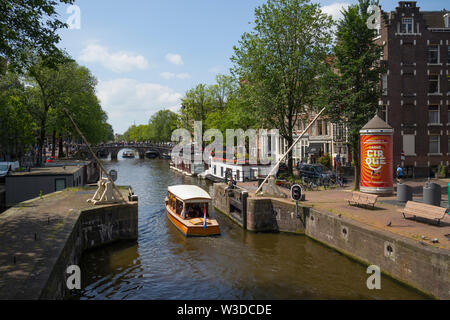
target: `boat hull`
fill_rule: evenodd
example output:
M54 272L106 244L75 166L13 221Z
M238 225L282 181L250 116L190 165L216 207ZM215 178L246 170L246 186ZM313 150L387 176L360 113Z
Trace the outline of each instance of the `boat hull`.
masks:
M176 217L167 206L166 208L167 216L169 220L173 223L178 230L188 237L199 237L219 235L220 234L220 230L218 225L208 225L204 229L203 224L199 225L191 226L193 225L187 225L183 220ZM203 218L197 218L200 219L203 221Z

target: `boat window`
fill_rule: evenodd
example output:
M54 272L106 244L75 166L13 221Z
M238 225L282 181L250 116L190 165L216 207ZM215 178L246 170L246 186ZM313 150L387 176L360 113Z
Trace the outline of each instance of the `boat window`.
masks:
M186 204L186 219L199 218L203 218L205 210L206 210L206 214L208 218L209 217L208 208L208 203L193 203L189 204Z
M176 202L176 212L178 215L182 215L181 214L183 210L183 202L177 199Z

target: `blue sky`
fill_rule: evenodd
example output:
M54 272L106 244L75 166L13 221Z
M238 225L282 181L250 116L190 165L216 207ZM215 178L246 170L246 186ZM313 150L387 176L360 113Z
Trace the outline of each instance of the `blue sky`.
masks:
M186 91L199 83L213 84L217 73L228 73L233 49L244 32L250 31L255 8L266 1L260 0L136 0L121 1L100 0L76 0L75 4L81 9L81 28L60 31L62 39L60 44L79 64L87 66L98 79L97 93L116 133L122 133L132 124L146 124L152 114L162 109L179 110L180 99ZM357 2L345 0L329 1L320 1L324 11L338 18L341 6ZM426 0L418 1L418 6L423 10L441 10L446 7L446 1ZM381 1L383 10L394 10L399 1ZM72 15L66 12L67 6L61 6L59 11L61 20L65 21Z

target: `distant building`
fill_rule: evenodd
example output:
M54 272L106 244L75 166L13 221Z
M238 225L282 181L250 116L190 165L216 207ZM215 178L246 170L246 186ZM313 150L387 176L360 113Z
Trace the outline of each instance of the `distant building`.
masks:
M394 128L394 162L403 164L408 174L416 176L427 176L439 165L449 165L450 152L450 14L447 10L437 11L421 11L414 1L401 1L395 11L389 12L382 12L382 21L377 41L385 45L382 61L386 64L388 72L382 78L382 97L380 102L379 115L390 125Z

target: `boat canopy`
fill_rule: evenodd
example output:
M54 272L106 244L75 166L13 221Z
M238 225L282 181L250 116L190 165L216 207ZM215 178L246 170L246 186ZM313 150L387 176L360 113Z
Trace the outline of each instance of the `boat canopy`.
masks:
M168 191L174 195L176 197L183 201L194 200L194 199L211 200L210 196L206 191L199 187L194 185L177 185L173 186L168 186Z

